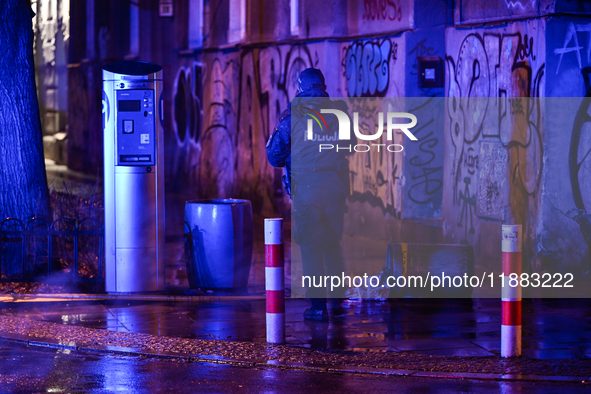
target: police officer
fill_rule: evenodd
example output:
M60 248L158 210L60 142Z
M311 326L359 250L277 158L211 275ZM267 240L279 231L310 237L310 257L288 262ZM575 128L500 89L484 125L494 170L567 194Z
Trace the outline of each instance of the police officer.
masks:
M320 151L318 140L330 141L334 146L338 145L338 122L336 116L330 114L324 115L324 127L315 127L312 140L307 137L307 114L327 107L346 111L348 106L342 101L331 101L326 91L325 79L321 71L312 67L302 71L298 79L299 86L297 96L282 114L266 146L267 156L271 165L285 168L283 182L287 192L292 197L293 239L300 247L304 276L320 279L327 275L341 276L344 270L340 241L342 236L346 197L349 192L349 174L348 161L345 156L349 152L345 150L336 150ZM306 290L306 296L311 302L311 307L304 312L304 319L323 321L328 320L327 299L327 288L308 286ZM334 304L338 304L345 291L343 287L328 293Z

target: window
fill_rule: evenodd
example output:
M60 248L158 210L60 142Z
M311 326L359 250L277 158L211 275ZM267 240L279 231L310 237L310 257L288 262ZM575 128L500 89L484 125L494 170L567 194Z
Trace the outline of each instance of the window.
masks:
M291 35L296 36L300 35L299 34L299 0L290 0L290 27Z
M95 58L96 53L95 44L95 22L94 24L95 11L94 0L87 0L86 3L86 58L91 60Z
M228 42L231 43L236 43L244 40L245 36L246 24L246 0L230 0L229 5L230 5L229 10L229 19Z
M159 16L162 17L172 17L173 15L173 4L172 0L159 0Z
M129 57L135 57L139 55L139 38L140 34L139 29L139 0L130 0L130 19L129 52Z
M203 33L204 11L204 0L190 0L189 7L188 45L189 49L195 49L203 47Z

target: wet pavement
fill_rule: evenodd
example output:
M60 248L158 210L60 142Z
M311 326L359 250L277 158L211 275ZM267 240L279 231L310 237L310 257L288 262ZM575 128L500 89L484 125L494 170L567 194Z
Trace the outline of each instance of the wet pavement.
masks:
M10 367L0 370L0 392L21 393L51 392L86 393L120 392L133 393L159 392L244 393L270 393L321 392L329 393L370 392L424 393L457 392L468 393L477 392L528 393L554 393L558 392L581 393L589 391L589 384L572 383L442 379L419 379L397 376L329 373L277 368L244 368L175 360L147 358L139 356L98 355L82 351L74 352L63 350L33 348L0 342L0 359L10 360Z
M499 299L402 299L383 301L355 301L348 304L343 314L332 316L328 323L303 322L302 313L309 305L305 299L286 299L286 340L288 344L304 347L386 352L411 351L420 354L450 356L488 356L500 354L501 303ZM59 310L37 309L24 309L20 312L34 317L67 324L80 324L123 331L194 338L208 338L260 342L265 342L265 301L245 301L192 304L111 304L97 305L93 316L68 312L67 322L63 320ZM541 300L523 299L523 356L536 359L591 359L591 299L553 299ZM185 195L167 195L167 289L181 293L188 288L184 256L183 238L179 231L182 224ZM262 218L255 218L254 247L248 290L251 295L264 295L264 258ZM286 250L290 250L290 222L285 220L284 239ZM290 255L286 252L286 287L290 282Z
M454 373L459 377L505 380L574 377L580 381L591 379L591 300L581 299L557 300L523 300L523 357L516 360L500 359L501 301L496 299L399 299L384 301L349 301L339 314L332 313L329 322L305 322L301 316L310 303L301 299L286 299L286 346L275 347L265 344L265 301L222 292L188 291L182 231L184 196L167 196L166 273L166 293L171 294L202 294L223 299L205 301L197 296L192 302L164 302L129 300L110 301L18 302L0 302L0 337L16 339L31 345L63 347L62 352L85 350L180 357L185 361L206 361L213 356L231 364L257 368L270 365L297 369L298 362L314 367L309 371L358 372L371 367L371 374L381 369L400 371L394 375L437 376ZM264 292L264 257L261 220L255 220L255 246L249 280L248 294L262 297ZM289 250L289 221L285 228L285 247ZM289 284L289 258L286 262L286 283Z
M337 317L333 313L328 323L303 321L302 315L309 302L299 299L286 299L286 344L306 348L385 352L411 351L418 354L448 356L491 356L500 354L500 301L488 299L471 300L467 299L440 300L403 299L384 301L350 301ZM265 302L261 300L242 301L198 302L193 303L121 301L95 302L7 303L2 304L2 315L54 323L104 329L112 331L170 337L255 342L265 342ZM591 300L523 300L523 356L535 359L591 359Z
M312 349L291 345L276 345L257 342L233 341L218 339L192 339L99 329L67 324L62 324L0 314L0 338L7 341L38 347L50 347L71 351L86 351L104 354L136 355L204 362L215 362L220 364L251 367L301 369L314 372L353 373L364 373L436 378L447 377L478 379L586 382L591 379L591 359L572 359L538 360L526 357L505 359L495 356L482 357L425 355L410 351L368 352L322 349Z

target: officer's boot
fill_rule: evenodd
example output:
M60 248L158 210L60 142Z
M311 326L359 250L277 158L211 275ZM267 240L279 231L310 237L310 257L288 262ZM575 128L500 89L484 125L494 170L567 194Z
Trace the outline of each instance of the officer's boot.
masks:
M321 321L327 321L328 319L327 300L324 298L312 298L310 300L312 304L311 308L306 309L304 313L304 319L308 320Z

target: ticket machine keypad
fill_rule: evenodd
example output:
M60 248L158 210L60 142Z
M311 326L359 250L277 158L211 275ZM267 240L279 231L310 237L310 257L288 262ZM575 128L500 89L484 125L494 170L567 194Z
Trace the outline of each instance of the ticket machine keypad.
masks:
M155 165L155 103L153 90L139 90L117 90L116 124L116 165L132 166L137 165L146 166Z

